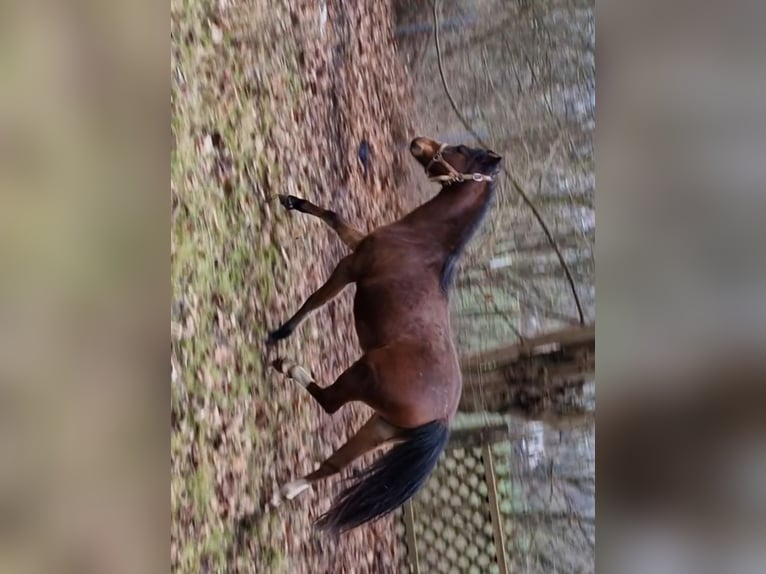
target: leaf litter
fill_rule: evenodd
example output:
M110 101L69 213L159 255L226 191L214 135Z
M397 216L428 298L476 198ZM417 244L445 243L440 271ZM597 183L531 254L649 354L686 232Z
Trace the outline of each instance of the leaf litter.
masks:
M419 203L419 191L408 184L406 146L413 134L412 87L395 50L391 5L371 0L352 3L315 1L215 0L193 2L172 0L173 149L171 190L173 202L171 350L171 513L171 566L177 572L397 572L398 549L391 517L333 540L314 532L311 526L353 472L372 461L371 455L295 500L272 510L267 504L280 484L311 471L370 416L363 405L349 405L331 417L322 412L309 396L266 367L277 354L291 357L310 370L320 384L329 384L360 355L351 314L352 288L307 320L296 333L271 356L262 345L268 330L277 327L325 280L346 250L324 223L305 215L284 212L275 195L288 192L335 210L364 232L394 220Z

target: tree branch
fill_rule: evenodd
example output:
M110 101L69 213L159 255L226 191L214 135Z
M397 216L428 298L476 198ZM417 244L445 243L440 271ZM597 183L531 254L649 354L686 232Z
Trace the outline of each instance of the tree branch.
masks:
M542 216L521 185L506 169L506 175L513 187L532 212L551 244L564 270L576 304L580 323L585 325L585 317L572 274L551 232ZM449 88L445 75L441 52L438 15L438 0L433 0L433 11L436 53L439 72L446 95L453 110L462 124L478 143L487 149L491 148L474 129L472 125L468 122L459 109Z

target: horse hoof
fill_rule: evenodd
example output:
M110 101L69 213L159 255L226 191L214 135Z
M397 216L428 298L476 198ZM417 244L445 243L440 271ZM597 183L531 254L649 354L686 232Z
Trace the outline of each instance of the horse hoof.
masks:
M287 500L292 500L302 492L306 490L310 487L309 483L304 479L298 479L284 485L280 490L281 496Z
M280 373L284 373L284 369L283 368L285 360L284 358L280 357L279 357L270 363L273 368L278 372Z
M281 195L281 193L278 197L280 202L284 208L288 210L292 210L296 209L298 204L300 200L296 197L291 195Z
M270 347L276 344L282 337L279 336L279 330L275 330L275 331L270 332L265 342L267 347Z
M270 332L268 336L266 341L266 345L270 347L276 344L280 340L287 338L292 332L292 328L287 326L283 326L271 332Z

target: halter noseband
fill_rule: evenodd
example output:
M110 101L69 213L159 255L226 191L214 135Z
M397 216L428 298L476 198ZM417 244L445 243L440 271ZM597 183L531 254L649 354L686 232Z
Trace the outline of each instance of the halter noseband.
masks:
M429 181L438 182L448 185L455 183L467 181L486 182L490 182L494 179L490 176L479 173L465 174L459 172L443 158L442 152L449 144L443 143L425 168L426 173L429 177ZM449 173L445 175L435 176L429 174L429 170L434 163L442 164Z

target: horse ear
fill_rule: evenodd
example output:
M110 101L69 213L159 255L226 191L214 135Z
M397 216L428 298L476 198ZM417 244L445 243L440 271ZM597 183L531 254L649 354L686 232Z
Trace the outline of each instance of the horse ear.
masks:
M486 158L484 162L485 167L492 169L497 168L503 158L498 154L492 151L487 151Z

